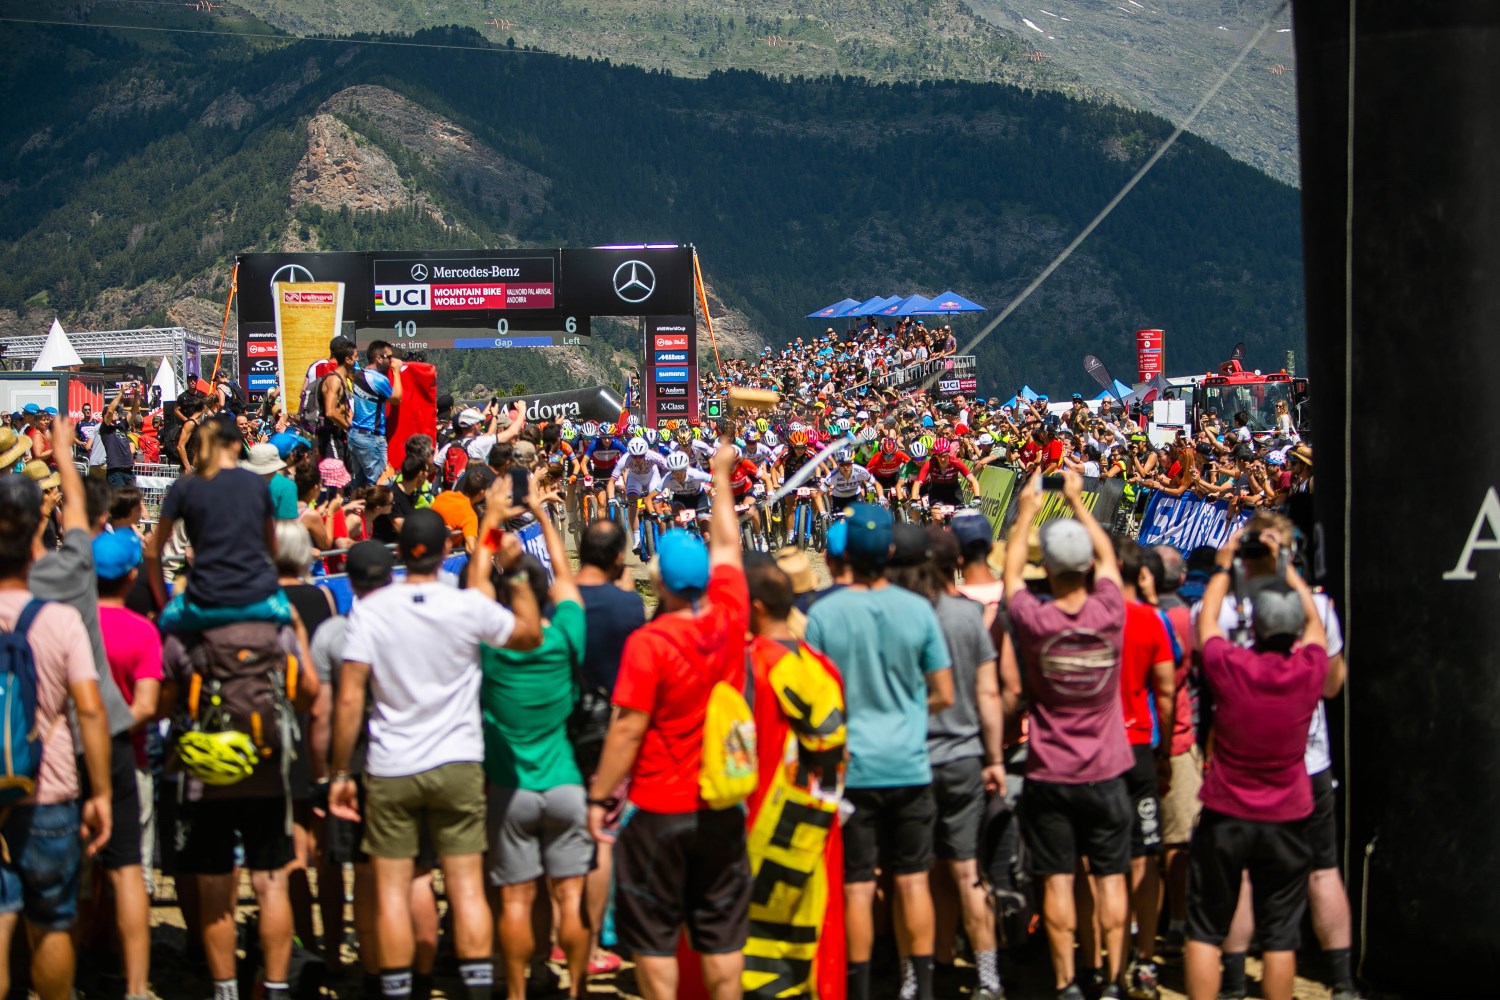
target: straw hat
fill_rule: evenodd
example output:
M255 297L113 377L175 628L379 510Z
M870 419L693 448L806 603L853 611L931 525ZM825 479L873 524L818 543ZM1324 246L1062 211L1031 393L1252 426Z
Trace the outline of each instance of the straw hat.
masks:
M1305 444L1300 444L1291 450L1287 455L1288 459L1302 462L1310 469L1314 468L1312 448Z
M24 455L29 454L32 446L28 436L16 434L10 427L0 427L0 469L8 470Z
M23 470L25 475L34 480L42 490L57 488L60 484L60 475L49 466L45 461L33 459L26 462Z
M789 545L777 552L775 557L777 564L788 576L792 584L794 593L801 594L817 590L817 583L815 573L806 552Z

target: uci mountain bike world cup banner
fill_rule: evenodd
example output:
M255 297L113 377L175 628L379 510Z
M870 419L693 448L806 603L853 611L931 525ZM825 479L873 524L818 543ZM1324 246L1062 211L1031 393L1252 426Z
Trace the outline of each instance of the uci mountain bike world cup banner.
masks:
M344 284L339 282L276 282L273 295L277 352L279 359L279 390L288 413L294 415L298 410L301 377L311 365L327 357L329 341L340 334L344 302ZM298 380L289 394L286 379L290 370Z
M1220 547L1226 542L1231 533L1250 519L1250 511L1243 510L1231 515L1228 501L1211 501L1187 494L1178 497L1157 493L1148 500L1138 539L1143 546L1169 545L1185 554L1200 546Z

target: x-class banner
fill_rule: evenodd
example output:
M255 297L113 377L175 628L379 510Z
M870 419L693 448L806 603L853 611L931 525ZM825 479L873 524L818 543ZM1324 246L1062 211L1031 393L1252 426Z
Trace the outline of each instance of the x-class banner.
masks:
M658 425L664 420L690 418L698 413L698 376L696 358L696 321L693 315L676 316L652 316L646 318L646 351L649 362L645 368L645 412L642 419L650 425Z

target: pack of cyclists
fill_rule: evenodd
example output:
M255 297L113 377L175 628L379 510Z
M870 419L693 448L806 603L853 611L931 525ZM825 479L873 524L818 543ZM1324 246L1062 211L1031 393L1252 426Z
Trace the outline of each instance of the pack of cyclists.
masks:
M641 549L640 520L643 514L663 525L703 526L715 503L727 499L742 515L747 546L764 550L788 543L817 544L828 524L856 500L869 500L890 506L902 519L921 522L944 518L979 495L975 464L981 460L978 440L944 435L940 429L892 416L876 421L865 411L837 411L800 418L789 412L733 419L668 421L661 429L642 425L632 416L619 425L564 421L541 441L537 465L568 505L558 517L580 525L601 514L618 519ZM709 470L715 440L730 435L740 456L731 474L731 497L716 497ZM799 535L791 528L798 505L808 506L807 529Z

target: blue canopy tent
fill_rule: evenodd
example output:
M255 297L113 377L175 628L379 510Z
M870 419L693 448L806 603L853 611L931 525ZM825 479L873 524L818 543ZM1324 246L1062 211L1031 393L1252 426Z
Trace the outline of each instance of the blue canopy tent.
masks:
M987 311L985 307L974 302L950 290L946 290L931 299L924 308L918 311L916 315L941 315L971 312Z
M858 300L851 298L845 298L840 301L808 314L806 318L811 319L822 319L835 318L843 314L843 310L859 304Z
M899 309L910 297L895 296L881 308L875 314L882 317L893 317L899 315Z

